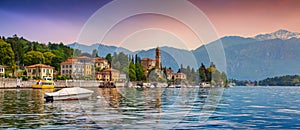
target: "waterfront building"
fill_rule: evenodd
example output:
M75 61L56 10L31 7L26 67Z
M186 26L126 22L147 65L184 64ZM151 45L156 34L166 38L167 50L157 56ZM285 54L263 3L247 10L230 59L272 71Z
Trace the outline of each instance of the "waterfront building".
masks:
M97 57L92 59L94 60L93 61L95 68L99 68L101 70L110 68L110 66L107 60L103 58Z
M109 69L105 70L101 72L96 72L96 77L98 80L107 81L112 81L116 82L120 80L120 71L113 69Z
M127 78L126 79L126 74L122 73L121 72L119 79L119 81L121 81L125 82Z
M174 75L174 81L183 81L187 79L186 74L180 72L175 74Z
M144 58L141 60L141 64L145 70L146 72L147 77L148 75L151 69L152 70L153 68L157 69L161 69L162 68L161 65L162 67L161 62L160 49L158 46L156 49L156 59L154 60L150 58Z
M168 80L172 80L172 79L174 75L174 71L170 68L169 68L167 69L166 70L166 76Z
M95 76L98 80L105 81L110 81L110 73L106 71L102 71L104 72L96 72L95 75L97 76Z
M0 76L3 77L5 76L5 67L1 65L0 66Z
M154 68L155 68L156 62L157 61L150 59L152 58L144 58L141 60L141 64L146 71L148 71Z
M91 76L93 71L92 72L94 64L92 63L92 59L88 57L84 56L80 56L82 57L72 58L68 58L67 61L61 63L60 72L61 70L61 76L68 76L76 78L80 78L84 76Z
M26 66L25 69L27 73L27 77L28 76L32 78L33 76L41 78L47 77L51 77L53 80L53 75L54 67L48 65L42 64L36 64L34 65Z

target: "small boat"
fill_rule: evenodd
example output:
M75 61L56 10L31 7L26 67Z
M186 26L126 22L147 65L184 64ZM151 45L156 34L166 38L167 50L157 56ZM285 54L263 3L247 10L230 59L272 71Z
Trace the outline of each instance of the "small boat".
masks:
M114 82L110 82L106 81L108 82L101 81L99 87L100 88L116 88L116 86Z
M37 89L54 89L55 84L53 80L51 79L53 78L47 77L46 77L41 80L37 80L36 79L35 84L32 84L32 88Z
M78 87L75 87L71 88L64 88L56 92L50 93L45 93L44 97L46 100L46 102L50 102L49 101L53 102L55 100L72 100L87 99L92 95L93 91L86 89Z
M181 85L176 85L175 88L181 88Z

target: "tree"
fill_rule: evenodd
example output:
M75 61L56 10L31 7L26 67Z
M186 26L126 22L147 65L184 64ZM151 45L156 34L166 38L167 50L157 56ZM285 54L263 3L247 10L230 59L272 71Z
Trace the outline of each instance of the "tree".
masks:
M92 53L92 57L99 57L98 54L98 52L95 48Z
M24 64L27 65L37 64L41 63L45 63L45 56L44 58L43 53L36 51L31 51L27 53L24 55Z
M112 62L112 56L109 52L109 54L107 54L105 58L108 62L110 65Z
M50 52L45 52L44 54L43 52L43 56L45 57L45 62L44 63L48 65L51 65L52 61L53 58L57 56Z
M136 81L137 77L136 78L135 66L133 62L130 62L129 65L129 77L130 81Z
M135 69L137 81L145 81L146 79L145 72L141 64L142 63L136 63L135 66L136 68Z
M15 64L14 59L14 53L12 49L10 44L6 43L4 40L0 39L0 53L1 51L0 55L1 59L0 57L0 64L3 65L13 66Z
M76 57L81 56L81 51L79 49L75 49L73 53L73 56Z

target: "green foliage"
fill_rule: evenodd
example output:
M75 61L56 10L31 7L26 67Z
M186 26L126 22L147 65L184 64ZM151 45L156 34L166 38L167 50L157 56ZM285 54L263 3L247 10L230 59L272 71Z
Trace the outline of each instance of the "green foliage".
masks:
M134 63L131 61L129 64L129 75L130 81L136 81L137 79L135 69L136 71Z
M227 76L224 71L223 73L222 71L222 73L219 71L218 70L214 64L215 63L211 63L210 67L206 68L204 64L201 64L200 68L198 70L199 77L201 82L209 82L214 85L222 86L226 86L228 81L227 80Z
M42 52L36 51L31 51L29 52L24 55L24 59L22 60L24 60L24 64L28 66L29 65L36 64L45 63L45 58Z
M137 62L135 65L136 80L139 81L146 81L146 79L147 79L145 75L145 71L143 67L140 62Z
M110 65L112 62L112 55L110 53L106 55L105 59L109 61L108 62Z
M8 57L12 57L13 58L9 58L13 61L13 63L7 62L4 63L11 63L9 64L1 64L11 66L16 63L19 66L27 65L31 65L37 63L42 63L47 64L53 66L58 71L60 67L60 63L64 61L68 58L73 56L73 50L73 49L67 46L66 46L62 43L53 43L49 42L48 45L41 43L28 41L22 37L21 38L16 35L12 36L14 37L3 38L6 42L10 44L11 48L12 49L4 49L7 51L13 50L13 56L11 53L7 53L4 51L0 51L6 53L1 53L0 55L3 54ZM75 54L81 55L81 51L77 49L74 53ZM32 57L34 58L38 58L36 59L28 59ZM1 58L1 60L0 61L8 58ZM34 52L40 52L38 53L32 53ZM1 49L4 48L5 47L1 47ZM41 60L39 61L36 60Z
M54 79L61 80L66 80L70 78L67 76L58 76L60 75L56 76L55 75Z
M55 55L51 52L44 52L43 55L45 58L45 62L44 63L48 65L51 65L52 61L52 59L56 57L56 55Z
M28 76L22 76L22 80L25 81L26 81L31 78Z
M0 55L1 59L0 57L0 65L4 65L11 66L15 64L14 59L14 53L12 49L10 44L7 43L1 39L0 40L0 53L1 51Z
M295 75L291 76L292 75L287 75L285 76L277 77L269 78L259 81L259 85L266 86L295 86L300 84L300 77L299 75Z
M92 57L99 57L98 54L98 52L95 48L92 53Z

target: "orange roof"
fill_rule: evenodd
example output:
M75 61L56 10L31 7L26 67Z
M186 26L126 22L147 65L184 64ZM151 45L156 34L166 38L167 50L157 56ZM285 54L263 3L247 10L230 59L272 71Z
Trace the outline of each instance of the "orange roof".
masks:
M79 61L78 60L77 58L68 58L67 61L60 63L63 64L69 64L75 62Z
M173 73L175 72L171 69L167 69L166 72L169 73Z
M81 56L76 58L80 59L89 59L91 57L83 56Z
M156 61L149 58L144 58L141 60L146 61Z
M42 64L37 64L28 66L24 67L26 68L38 68L36 67L45 68L55 68L53 67L48 65Z
M100 62L107 61L107 60L103 58L97 57L98 58L93 58L93 61L96 62Z

